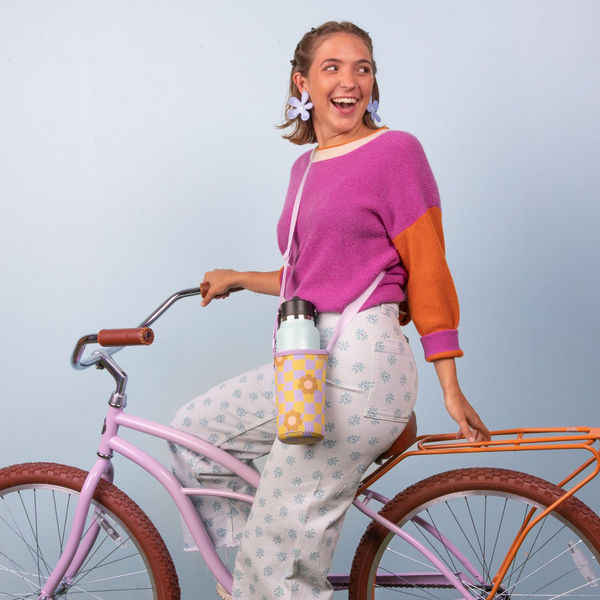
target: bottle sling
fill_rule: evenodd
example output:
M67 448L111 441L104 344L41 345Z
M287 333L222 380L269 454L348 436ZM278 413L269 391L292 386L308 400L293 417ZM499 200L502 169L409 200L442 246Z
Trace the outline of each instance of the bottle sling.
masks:
M276 391L278 440L290 444L314 444L324 439L326 376L329 353L346 327L375 289L387 271L382 271L365 291L345 308L325 349L297 348L287 350L277 351L276 340L281 305L285 298L285 285L291 247L302 193L308 172L316 151L314 148L309 158L309 162L298 189L293 208L287 248L283 256L284 266L281 284L277 314L274 326L272 347L273 351Z

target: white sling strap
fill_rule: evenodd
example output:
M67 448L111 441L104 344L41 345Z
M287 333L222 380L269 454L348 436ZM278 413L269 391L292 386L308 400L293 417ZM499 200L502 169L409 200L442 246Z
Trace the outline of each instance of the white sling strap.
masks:
M364 303L376 288L378 284L385 275L386 271L385 268L364 292L356 299L346 306L337 323L332 336L326 349L329 353L342 333L345 328L359 311ZM291 219L287 248L283 256L284 266L281 283L278 308L285 299L285 287L287 268L290 266L289 259L293 236L295 229L302 193L307 176L309 170L317 149L313 149L310 155L308 165L299 186L296 196ZM276 336L278 320L276 315L274 327L272 347L274 354L276 351Z

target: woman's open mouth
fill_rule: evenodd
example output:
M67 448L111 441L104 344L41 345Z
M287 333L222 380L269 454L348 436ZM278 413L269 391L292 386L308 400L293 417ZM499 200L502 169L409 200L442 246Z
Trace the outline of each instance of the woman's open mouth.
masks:
M352 114L355 110L358 101L356 100L353 102L348 100L344 101L343 100L339 101L330 100L331 103L338 112L342 114L348 115Z

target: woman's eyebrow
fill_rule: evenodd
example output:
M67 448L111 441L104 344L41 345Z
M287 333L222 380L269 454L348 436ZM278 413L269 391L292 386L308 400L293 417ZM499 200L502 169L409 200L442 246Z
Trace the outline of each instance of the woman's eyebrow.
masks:
M322 66L325 62L329 61L338 62L343 62L342 60L334 58L328 58L323 61L320 66ZM367 63L372 66L372 64L369 60L365 59L360 59L354 62L357 64L364 62Z

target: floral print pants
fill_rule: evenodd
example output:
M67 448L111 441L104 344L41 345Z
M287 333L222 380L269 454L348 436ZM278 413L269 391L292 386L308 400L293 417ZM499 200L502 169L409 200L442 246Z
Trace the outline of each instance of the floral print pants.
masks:
M255 496L254 504L216 497L193 497L194 503L216 548L238 546L234 569L233 598L262 600L315 598L331 600L333 589L327 577L346 512L353 500L362 475L378 456L389 448L402 431L413 410L418 390L418 376L414 356L399 324L399 304L384 303L358 313L344 330L328 357L325 414L325 439L312 445L287 445L277 439L274 368L271 362L221 383L182 407L174 416L172 426L213 443L254 467L253 459L269 454L257 489L224 467L192 451L170 444L174 474L185 487L215 487L240 491ZM317 324L321 338L321 348L326 348L340 313L320 313ZM198 551L183 521L184 550Z

